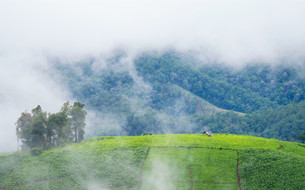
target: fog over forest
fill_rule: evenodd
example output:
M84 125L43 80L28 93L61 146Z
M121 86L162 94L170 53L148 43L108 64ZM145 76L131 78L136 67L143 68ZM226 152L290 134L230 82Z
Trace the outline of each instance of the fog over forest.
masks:
M96 65L103 67L103 59L117 49L122 49L128 53L126 63L132 73L132 60L138 53L153 50L161 52L168 49L175 49L179 51L192 52L200 59L207 61L224 63L235 66L241 66L251 62L263 62L272 64L285 63L292 65L297 65L304 62L305 54L305 1L299 0L247 0L191 0L187 1L173 0L114 0L110 1L54 0L39 1L35 0L22 1L10 0L0 0L0 7L0 115L0 152L16 150L17 142L15 131L15 123L21 112L28 111L40 104L45 111L52 112L57 112L61 105L68 100L73 101L69 91L48 74L51 68L52 60L57 59L68 64L93 57L97 60Z

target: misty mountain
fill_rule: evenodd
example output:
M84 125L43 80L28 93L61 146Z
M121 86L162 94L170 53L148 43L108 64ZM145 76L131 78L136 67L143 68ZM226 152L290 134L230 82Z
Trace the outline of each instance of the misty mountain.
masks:
M231 67L225 64L205 62L189 54L173 51L169 51L161 53L149 52L143 53L130 60L124 51L119 51L111 56L102 60L95 58L88 59L71 64L58 60L52 60L53 71L51 75L69 89L75 99L84 102L92 114L92 119L87 132L87 136L106 135L140 135L146 133L201 133L205 128L215 132L241 134L249 134L271 138L277 138L285 140L293 140L305 128L301 123L296 125L294 130L288 130L290 125L276 125L272 123L264 123L260 121L269 113L277 115L278 123L289 123L286 117L279 117L285 113L285 105L292 105L288 108L300 114L305 108L298 109L294 106L305 99L305 80L298 68L285 63L274 66L267 63L251 63L241 68ZM284 126L286 132L269 132L270 128L275 131Z

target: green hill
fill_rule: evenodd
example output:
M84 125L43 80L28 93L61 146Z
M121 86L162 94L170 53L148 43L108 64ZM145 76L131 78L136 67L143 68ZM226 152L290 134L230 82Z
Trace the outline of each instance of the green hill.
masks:
M305 173L304 169L305 163L305 148L303 144L287 142L273 139L267 139L255 137L221 134L215 134L215 138L202 135L183 134L181 135L161 135L106 137L91 138L81 143L46 151L36 157L19 153L13 154L0 154L0 189L20 189L90 189L140 189L144 190L149 189L239 189L305 189Z

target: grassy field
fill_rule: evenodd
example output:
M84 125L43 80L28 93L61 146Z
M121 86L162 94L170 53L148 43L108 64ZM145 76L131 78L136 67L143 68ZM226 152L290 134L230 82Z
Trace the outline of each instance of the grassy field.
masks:
M142 189L148 190L161 189L168 189L168 187L175 187L173 189L194 189L221 189L225 187L227 189L239 189L238 185L236 167L237 155L236 151L215 149L195 148L173 148L169 147L167 148L151 148L143 169L143 180Z
M130 189L153 190L162 189L166 190L185 189L299 189L305 189L305 147L301 144L248 136L217 134L213 138L202 135L182 134L184 135L158 135L122 137L99 137L88 139L84 142L46 151L36 157L25 154L3 154L0 158L0 189L15 189L19 190L32 189L84 189L93 190L97 189L108 190Z

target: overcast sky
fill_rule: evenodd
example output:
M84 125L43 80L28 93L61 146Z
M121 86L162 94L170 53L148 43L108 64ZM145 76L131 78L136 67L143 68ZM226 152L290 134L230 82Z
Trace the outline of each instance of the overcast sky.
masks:
M149 49L177 48L179 50L196 50L205 56L209 56L230 64L241 64L252 61L276 62L283 58L291 60L291 64L305 56L305 0L205 0L149 0L98 0L94 1L86 0L0 0L0 115L0 151L13 150L16 144L15 129L14 124L22 111L31 109L39 103L47 110L55 112L68 97L67 92L63 92L60 85L54 83L39 71L47 69L46 58L51 56L58 57L80 58L86 56L94 56L110 51L114 48L122 47L134 52Z

